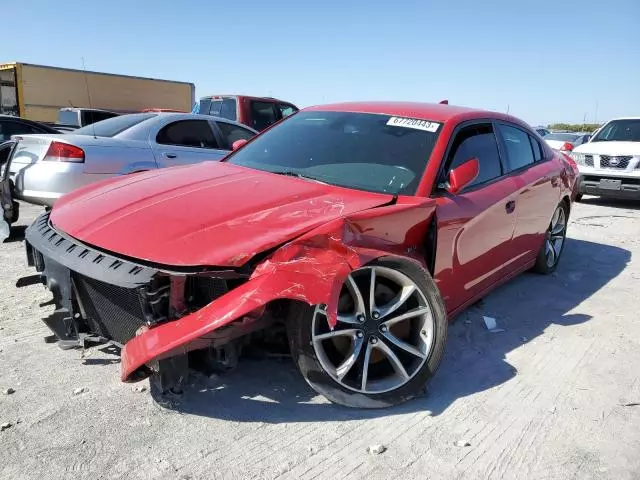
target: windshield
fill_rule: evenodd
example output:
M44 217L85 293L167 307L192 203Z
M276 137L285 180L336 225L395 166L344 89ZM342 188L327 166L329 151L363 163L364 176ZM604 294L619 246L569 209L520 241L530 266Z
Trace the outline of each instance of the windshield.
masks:
M546 140L554 140L568 142L572 142L576 140L580 135L576 134L566 133L551 133L549 134L544 136L545 141Z
M591 140L591 142L608 141L625 141L640 142L640 119L629 119L627 120L614 120L606 124Z
M388 115L339 112L308 111L295 114L256 138L244 147L227 158L229 163L277 173L295 174L339 186L376 192L414 195L438 136L440 124L423 120L392 117Z
M119 116L111 118L91 124L76 130L72 133L79 135L86 135L102 137L112 137L148 119L156 116L156 114L150 113L145 113L143 114L132 114Z

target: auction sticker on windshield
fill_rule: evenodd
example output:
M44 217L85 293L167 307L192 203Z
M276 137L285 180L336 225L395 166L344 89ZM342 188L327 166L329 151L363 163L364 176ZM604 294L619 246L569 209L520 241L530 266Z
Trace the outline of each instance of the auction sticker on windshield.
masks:
M386 125L394 126L417 129L422 130L429 132L435 133L438 129L441 124L436 122L432 122L424 120L418 119L407 118L399 117L390 117Z

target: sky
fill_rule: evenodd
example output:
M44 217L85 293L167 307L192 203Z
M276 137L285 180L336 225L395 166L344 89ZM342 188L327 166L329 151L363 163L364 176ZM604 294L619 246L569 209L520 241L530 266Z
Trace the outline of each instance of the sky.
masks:
M88 70L194 82L197 96L230 93L273 96L303 106L345 101L382 100L437 102L446 98L453 104L507 112L532 124L602 122L613 117L640 114L640 0L533 0L401 0L243 1L201 0L113 0L102 2L87 0L25 0L3 2L1 17L16 21L5 22L0 47L0 63L15 61L81 69L84 62Z

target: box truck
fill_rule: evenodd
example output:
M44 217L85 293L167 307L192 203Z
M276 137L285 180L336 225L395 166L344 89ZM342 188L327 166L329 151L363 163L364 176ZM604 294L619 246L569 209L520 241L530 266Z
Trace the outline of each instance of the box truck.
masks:
M0 113L18 116L31 120L48 123L55 123L59 121L60 108L84 108L99 109L117 113L127 113L138 112L149 108L174 110L190 112L195 102L195 87L193 83L148 78L13 62L0 65Z

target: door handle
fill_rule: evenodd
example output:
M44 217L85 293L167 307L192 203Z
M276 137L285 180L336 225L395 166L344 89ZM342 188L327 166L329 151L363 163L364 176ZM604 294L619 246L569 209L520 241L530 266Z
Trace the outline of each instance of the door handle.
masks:
M506 202L505 208L507 213L510 214L514 212L516 203L514 200L513 200Z
M164 156L169 159L173 159L177 158L177 155L172 153L163 153L163 157Z

